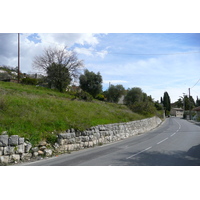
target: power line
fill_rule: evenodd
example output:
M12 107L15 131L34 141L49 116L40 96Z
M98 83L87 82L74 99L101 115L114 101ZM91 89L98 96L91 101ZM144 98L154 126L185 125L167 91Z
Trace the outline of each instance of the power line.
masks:
M200 78L194 85L192 88L191 86L191 90L193 87L197 85L197 84L200 80Z

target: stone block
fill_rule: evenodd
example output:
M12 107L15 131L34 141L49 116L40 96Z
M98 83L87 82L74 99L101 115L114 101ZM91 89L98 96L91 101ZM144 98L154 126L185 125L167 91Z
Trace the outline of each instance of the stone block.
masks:
M42 147L40 146L46 146L47 145L46 141L41 141L38 146Z
M68 139L66 144L74 144L76 140L74 139L76 138L70 138L72 139Z
M25 153L29 153L30 149L32 148L32 144L28 143L26 144L25 145Z
M63 139L70 139L71 137L71 133L62 133L58 135L58 138Z
M36 147L32 148L32 150L33 152L37 152L38 151L38 147Z
M75 140L76 143L80 143L81 141L81 137L76 137Z
M19 162L20 160L20 155L16 154L14 154L10 156L10 162Z
M46 146L40 146L39 149L43 151L46 149Z
M94 146L93 141L89 141L88 145L89 147L93 147Z
M19 136L18 143L20 145L24 143L24 138L20 137Z
M46 157L52 156L52 152L53 153L51 149L46 149L44 150L45 156L48 156Z
M18 145L19 138L18 135L14 135L10 136L9 140L8 138L9 144L10 146L14 146Z
M0 147L0 156L3 155L4 147Z
M4 155L11 155L14 154L16 150L16 147L8 146L7 147L4 147ZM5 152L7 152L5 153ZM7 153L7 154L6 153Z
M9 162L9 156L0 156L0 163L4 164L8 164Z
M36 157L40 154L37 152L33 152L32 156L35 157Z
M22 144L17 146L16 147L16 153L24 153L25 152L24 148L24 144Z
M8 146L8 135L0 135L0 147L3 147Z
M31 156L32 158L32 153L23 153L21 156L21 160L30 160Z

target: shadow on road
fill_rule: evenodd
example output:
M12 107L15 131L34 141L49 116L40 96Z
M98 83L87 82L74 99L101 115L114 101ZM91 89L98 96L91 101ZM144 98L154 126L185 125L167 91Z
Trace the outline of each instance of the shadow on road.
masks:
M164 152L160 153L158 152L150 151L144 152L136 156L129 159L123 159L123 162L128 166L200 166L200 144L196 146L194 146L191 148L186 152L180 151ZM125 156L127 157L131 156L131 153L130 153Z

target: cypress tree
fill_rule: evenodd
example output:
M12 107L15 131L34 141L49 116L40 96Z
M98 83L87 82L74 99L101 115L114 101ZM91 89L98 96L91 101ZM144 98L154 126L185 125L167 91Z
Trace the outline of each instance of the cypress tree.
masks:
M171 109L171 102L170 98L167 91L166 93L165 91L163 99L163 103L165 110L165 115L168 115Z

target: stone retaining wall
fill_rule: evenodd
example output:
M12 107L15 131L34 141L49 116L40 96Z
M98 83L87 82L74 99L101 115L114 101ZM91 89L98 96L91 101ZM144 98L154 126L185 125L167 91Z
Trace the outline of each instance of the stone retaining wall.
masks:
M32 158L39 159L45 156L51 156L54 154L68 152L82 149L117 141L142 133L143 133L155 128L162 122L160 118L156 117L130 122L103 125L99 125L88 129L82 132L71 129L63 133L58 134L57 144L56 142L52 147L44 141L40 143L37 147L33 147L30 143L26 141L22 138L16 135L8 136L6 132L0 135L0 165L11 163L15 163L32 159Z

